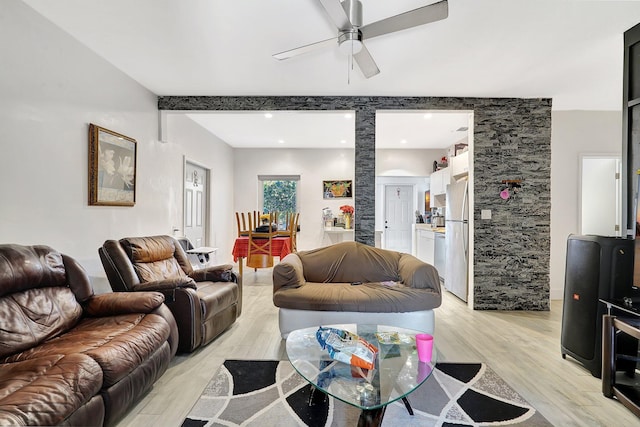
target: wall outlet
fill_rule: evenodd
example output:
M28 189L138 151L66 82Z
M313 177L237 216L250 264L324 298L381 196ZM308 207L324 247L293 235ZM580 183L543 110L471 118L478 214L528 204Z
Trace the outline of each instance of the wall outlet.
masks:
M492 218L492 214L491 210L486 209L482 209L484 210L481 210L481 219L484 220L489 220Z

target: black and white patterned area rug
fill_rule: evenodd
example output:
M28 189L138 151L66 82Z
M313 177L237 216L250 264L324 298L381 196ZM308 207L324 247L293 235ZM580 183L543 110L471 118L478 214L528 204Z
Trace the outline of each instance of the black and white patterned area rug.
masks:
M287 361L227 360L213 377L183 423L182 427L243 426L267 427L274 426L323 426L332 427L357 425L360 413L359 409L329 397L309 385L293 368ZM487 366L480 363L438 363L432 377L408 396L415 415L410 415L400 400L387 406L382 425L386 427L401 426L510 426L533 427L552 426L549 422Z

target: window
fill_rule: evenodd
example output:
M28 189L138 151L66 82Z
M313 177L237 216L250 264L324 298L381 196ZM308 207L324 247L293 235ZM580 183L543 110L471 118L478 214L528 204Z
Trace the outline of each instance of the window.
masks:
M261 189L262 203L262 212L279 212L279 222L283 223L285 218L285 214L298 212L297 198L298 184L300 179L300 175L284 176L276 176L260 175L258 177Z

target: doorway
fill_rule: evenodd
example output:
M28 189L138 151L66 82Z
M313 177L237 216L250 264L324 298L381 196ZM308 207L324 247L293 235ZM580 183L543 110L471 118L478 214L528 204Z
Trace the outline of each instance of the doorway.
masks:
M591 234L603 236L622 236L621 179L621 161L619 155L580 155L580 226L581 234Z
M207 213L209 208L208 204L207 189L209 185L209 170L192 162L185 161L184 200L184 236L191 242L194 247L201 247L207 245L208 217Z
M412 225L414 220L413 213L413 201L414 187L411 185L385 185L384 195L385 199L384 220L384 247L387 249L407 253L412 253Z

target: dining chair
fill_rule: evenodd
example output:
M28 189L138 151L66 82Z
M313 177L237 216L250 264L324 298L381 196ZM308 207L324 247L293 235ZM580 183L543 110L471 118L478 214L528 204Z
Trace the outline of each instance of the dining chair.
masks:
M273 254L272 249L273 237L277 236L277 232L274 226L274 220L278 215L275 213L269 213L269 223L266 231L257 232L255 227L249 229L248 241L247 266L255 269L260 268L266 268L273 267Z
M244 236L248 236L251 226L250 221L251 217L249 215L249 225L247 228L247 222L245 218L245 214L244 212L238 213L240 212L235 212L237 225L238 235L238 237Z
M249 236L249 230L254 230L258 227L260 223L259 219L260 215L258 211L254 210L255 211L250 211L245 214L244 212L235 212L238 232L238 237L245 236Z
M293 223L291 239L291 251L293 252L297 252L297 234L299 227L299 216L300 216L299 212L295 213Z
M290 242L291 252L296 252L297 242L297 232L299 213L290 212L286 214L285 225L285 229L277 231L277 237L290 237Z
M249 224L249 228L255 230L260 224L260 212L256 210L247 213Z

